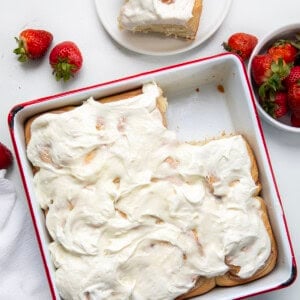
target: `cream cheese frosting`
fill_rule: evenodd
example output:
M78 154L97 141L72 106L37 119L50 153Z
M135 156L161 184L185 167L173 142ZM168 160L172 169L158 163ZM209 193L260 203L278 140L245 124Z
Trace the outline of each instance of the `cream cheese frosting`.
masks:
M245 140L239 135L213 140L201 145L180 142L174 133L163 126L161 114L157 107L157 98L161 96L161 91L155 83L144 84L142 94L126 100L102 104L91 98L78 107L62 114L44 114L35 119L31 127L31 137L27 150L28 159L40 169L34 176L35 194L42 208L47 210L46 225L53 241L50 245L50 250L56 269L56 283L63 299L173 299L191 289L194 285L198 276L212 277L224 274L230 269L226 263L241 267L237 275L242 278L248 278L264 265L270 254L271 242L261 217L260 203L255 197L258 188L251 175L251 162Z
M193 0L175 0L171 1L155 0L130 0L125 2L121 9L119 21L120 21L121 26L129 30L134 30L138 26L161 24L186 25L187 22L192 18L193 14L192 14L195 1Z

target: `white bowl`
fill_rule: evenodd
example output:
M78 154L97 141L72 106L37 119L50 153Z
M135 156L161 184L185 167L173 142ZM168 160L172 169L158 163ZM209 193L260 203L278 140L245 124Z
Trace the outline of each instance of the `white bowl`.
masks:
M251 66L253 58L257 55L265 53L266 51L276 40L284 38L294 38L296 33L300 33L300 23L295 23L280 27L270 32L260 39L258 43L254 49L249 60L248 67L248 74L255 98L258 111L263 120L274 126L279 129L287 131L296 133L300 133L300 128L290 125L290 115L287 115L279 119L275 119L268 114L261 106L259 102L258 88L253 79L251 72Z
M218 299L222 300L240 298L286 287L294 281L296 276L296 264L282 206L263 134L248 81L245 67L237 57L232 54L225 53L212 57L200 59L146 72L132 76L52 96L42 98L15 106L10 112L8 118L11 135L31 215L42 257L51 293L53 299L60 299L55 283L54 265L51 260L48 245L50 241L46 230L44 216L35 196L31 166L26 156L26 147L24 137L24 121L36 114L64 106L80 104L91 95L97 98L103 97L139 87L144 83L154 80L160 85L168 99L168 127L176 132L179 138L183 140L203 140L209 137L218 136L224 132L242 134L253 148L260 172L260 180L263 187L262 194L268 208L270 220L277 244L278 250L278 260L275 269L265 277L247 284L230 288L215 288L210 292L195 299Z

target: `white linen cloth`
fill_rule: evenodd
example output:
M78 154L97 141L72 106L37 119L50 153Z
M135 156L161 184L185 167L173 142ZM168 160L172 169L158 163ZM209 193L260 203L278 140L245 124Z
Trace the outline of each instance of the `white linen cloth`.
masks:
M13 182L5 178L6 170L0 170L0 299L11 300L17 300L28 299L32 300L39 299L51 299L46 277L32 223L28 210L26 200L17 198Z

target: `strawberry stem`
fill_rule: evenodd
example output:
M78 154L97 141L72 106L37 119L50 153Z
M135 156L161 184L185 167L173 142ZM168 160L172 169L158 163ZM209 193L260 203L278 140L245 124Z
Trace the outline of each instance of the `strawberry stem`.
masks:
M227 44L229 43L223 42L222 45L224 49L225 50L229 52L233 51L232 50L232 48Z
M282 80L288 76L290 72L290 65L284 63L283 59L279 57L278 61L272 63L271 67L272 73L272 74L269 79L260 86L258 91L259 95L263 100L267 98L272 94L273 94L277 91L283 90L284 88L283 83L282 85Z
M70 64L68 59L66 58L61 59L61 57L53 67L53 74L54 74L57 81L58 81L61 79L63 79L63 81L68 81L73 75L76 69L76 67L74 64Z
M16 53L14 54L19 55L18 60L18 61L23 63L24 62L28 61L28 58L27 51L26 51L24 43L22 39L19 39L15 37L16 42L18 43L18 47L14 49L13 53Z

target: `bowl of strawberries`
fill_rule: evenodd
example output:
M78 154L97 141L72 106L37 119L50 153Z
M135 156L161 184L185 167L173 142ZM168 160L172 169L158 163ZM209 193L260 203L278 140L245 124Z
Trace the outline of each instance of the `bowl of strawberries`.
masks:
M264 120L280 129L300 133L300 23L296 24L291 24L277 29L268 34L259 41L253 51L249 59L248 72L254 94L257 101L257 107L260 115Z

